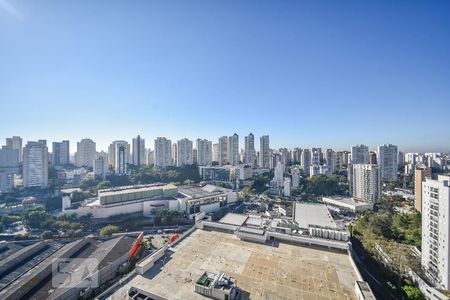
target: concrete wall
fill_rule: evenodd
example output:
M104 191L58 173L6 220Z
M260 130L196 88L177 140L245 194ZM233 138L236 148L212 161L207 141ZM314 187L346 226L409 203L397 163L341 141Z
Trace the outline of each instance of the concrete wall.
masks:
M155 252L148 256L142 261L137 264L136 266L136 270L137 274L142 275L148 271L154 264L157 260L164 256L165 252L168 248L168 246L163 246Z

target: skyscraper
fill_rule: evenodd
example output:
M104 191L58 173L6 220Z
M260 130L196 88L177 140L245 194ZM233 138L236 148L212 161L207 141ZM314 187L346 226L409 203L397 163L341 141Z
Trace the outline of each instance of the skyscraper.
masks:
M142 139L139 134L137 137L133 138L132 143L132 164L136 166L139 166L144 165L145 161L145 139Z
M327 171L328 174L332 174L334 172L335 166L335 151L334 153L333 149L326 149L325 154L325 159L326 163Z
M369 162L369 148L365 145L362 144L358 145L352 146L351 151L351 163L354 164L368 164Z
M172 164L172 144L171 140L167 139L164 137L158 137L155 141L155 163L154 163L156 167L162 167L162 168L173 165Z
M22 138L18 136L14 136L10 138L6 138L6 146L11 149L16 150L18 151L19 163L23 161L23 153L22 142Z
M424 270L435 285L446 290L450 289L450 263L449 265L450 252L450 176L446 175L439 175L437 181L427 177L422 184L422 249L422 256L421 263Z
M3 146L0 150L0 168L18 168L19 166L19 153L17 149L14 149L7 146Z
M349 182L350 192L351 196L358 200L373 204L378 202L381 195L381 188L380 171L378 165L362 164L351 164L349 170Z
M270 150L269 135L264 135L260 137L260 160L259 164L261 168L269 169L270 165Z
M116 140L111 143L108 148L108 163L117 174L117 163L119 162L119 158L117 156L117 151L120 145L124 146L125 154L124 159L125 157L125 165L131 163L131 156L130 145L127 141L123 140Z
M197 157L197 164L200 166L206 166L211 165L213 159L212 156L213 152L212 147L212 142L205 139L197 139L196 141Z
M23 157L23 183L25 187L37 187L46 188L48 185L48 151L47 146L39 142L28 142L24 148Z
M321 162L322 152L321 148L312 148L311 151L311 165L320 165Z
M301 167L306 175L308 175L310 174L311 158L311 151L308 149L303 149L301 157L301 162L300 160Z
M77 143L76 161L76 165L80 167L83 166L89 167L93 167L93 162L96 157L96 144L91 139L87 138L86 138Z
M254 136L251 132L249 135L245 137L245 157L244 161L245 163L250 165L253 166L255 165L255 160L256 156L254 142Z
M192 165L193 163L193 143L190 139L185 138L178 141L177 142L177 166Z
M415 207L417 211L422 213L422 196L423 192L422 187L422 183L426 181L424 180L428 177L431 178L431 168L430 168L423 164L418 164L415 166L414 177L415 175L414 180L415 186L414 184L415 194Z
M213 143L213 153L212 158L213 162L219 163L220 159L219 150L219 143L215 143L214 145Z
M130 158L130 146L128 142L125 141L115 142L115 173L119 175L123 175L127 173L127 164L129 164Z
M229 163L232 165L238 165L239 163L239 137L236 133L228 138L228 153Z
M61 142L53 142L52 145L52 164L55 165L65 165L70 163L70 142L67 140L65 140Z
M218 159L219 165L225 165L229 163L228 154L229 156L228 145L228 138L227 136L223 136L219 138L218 155Z
M398 155L397 146L390 144L386 144L384 145L378 146L377 154L378 154L377 160L380 167L381 173L381 179L390 181L397 179L398 163L397 158L398 160Z

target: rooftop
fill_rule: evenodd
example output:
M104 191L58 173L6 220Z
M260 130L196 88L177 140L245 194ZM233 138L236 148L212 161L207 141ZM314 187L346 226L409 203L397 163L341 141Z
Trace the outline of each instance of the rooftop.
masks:
M296 202L294 210L294 220L298 223L300 228L307 228L311 225L317 225L323 227L337 228L336 224L330 214L327 207L321 204L314 204L300 203Z
M244 214L227 213L219 222L220 223L229 224L231 225L242 226L248 218L248 215Z
M179 193L184 194L192 198L201 198L208 197L216 195L218 195L229 192L231 190L214 185L210 185L208 184L204 186L203 187L198 185L190 185L180 186L178 189Z
M244 295L252 299L356 299L354 292L354 285L357 277L347 254L281 243L275 243L274 245L260 244L243 241L230 234L213 231L196 230L172 249L163 257L144 275L135 275L132 279L113 294L110 299L126 299L128 290L131 286L168 299L206 299L201 295L196 293L194 287L197 281L205 271L217 274L224 273L236 279L237 287L242 290Z

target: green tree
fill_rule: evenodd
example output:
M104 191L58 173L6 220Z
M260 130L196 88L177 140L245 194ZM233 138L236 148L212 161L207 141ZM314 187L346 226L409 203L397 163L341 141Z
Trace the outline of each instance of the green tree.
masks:
M109 236L115 233L119 232L119 228L117 226L113 225L108 225L104 227L100 230L100 231L99 235L103 237L105 236Z
M403 292L404 291L407 296L407 299L414 300L424 300L426 299L424 296L417 287L409 285L406 285L402 286L402 288Z

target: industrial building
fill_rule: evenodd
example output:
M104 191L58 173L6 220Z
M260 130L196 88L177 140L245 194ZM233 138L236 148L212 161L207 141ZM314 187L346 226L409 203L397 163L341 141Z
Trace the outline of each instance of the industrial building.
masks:
M44 299L62 299L66 300L77 299L82 296L86 297L104 288L107 283L128 269L132 260L138 253L142 243L143 233L132 233L115 235L109 238L96 238L90 237L74 240L54 240L0 243L0 299L33 299L37 300ZM52 279L56 276L54 261L61 260L66 262L64 273L71 281L71 286L62 284L56 286ZM96 261L95 272L80 273L80 262L87 260ZM85 282L95 282L96 284L86 286Z
M214 212L237 201L237 193L231 190L213 185L190 185L177 187L171 184L154 184L150 185L143 185L127 186L103 190L99 190L97 198L88 199L76 207L72 204L70 195L63 195L62 202L63 213L70 214L74 213L78 216L86 215L90 213L94 219L104 219L115 215L124 214L141 214L145 217L152 218L159 209L166 209L184 211L192 218L196 213L203 212L209 213Z

